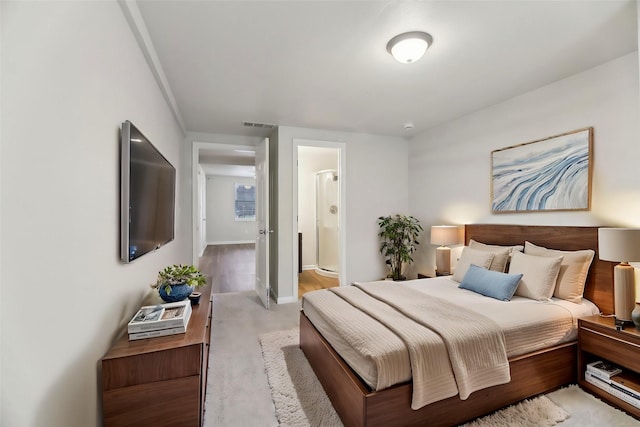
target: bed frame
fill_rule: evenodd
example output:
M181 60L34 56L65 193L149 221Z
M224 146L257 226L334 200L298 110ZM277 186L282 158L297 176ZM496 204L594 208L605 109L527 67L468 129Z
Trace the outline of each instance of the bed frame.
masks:
M430 404L418 410L410 409L412 386L409 381L380 391L373 391L362 381L333 349L301 311L300 322L300 346L321 383L345 426L449 426L456 425L491 412L526 398L551 391L560 387L577 381L577 345L575 341L509 359L511 372L511 382L474 392L467 400L461 400L456 396ZM465 226L465 244L471 239L489 244L506 245L522 244L526 240L540 246L564 250L594 249L596 253L590 269L584 295L598 306L603 313L613 313L613 263L599 260L597 253L597 227L536 226L472 224Z

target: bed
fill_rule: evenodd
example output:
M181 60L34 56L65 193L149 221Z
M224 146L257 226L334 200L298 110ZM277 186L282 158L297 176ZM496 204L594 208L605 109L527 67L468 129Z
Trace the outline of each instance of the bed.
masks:
M417 410L412 409L412 384L410 380L377 391L344 361L302 311L300 319L300 345L338 413L346 426L406 425L456 425L531 396L546 392L576 381L576 342L573 336L568 342L509 356L510 382L475 391L465 401L455 396L431 403ZM596 251L586 282L584 297L594 303L601 312L609 313L613 312L612 281L614 263L600 261L597 256L597 227L528 226L514 225L475 225L465 225L465 242L476 241L497 245L522 245L525 240L544 247L572 251L590 248Z

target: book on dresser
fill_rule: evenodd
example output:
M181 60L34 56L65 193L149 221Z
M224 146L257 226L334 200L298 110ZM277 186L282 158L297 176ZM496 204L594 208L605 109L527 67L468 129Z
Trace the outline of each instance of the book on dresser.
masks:
M612 377L621 373L622 369L610 363L599 360L588 364L587 363L586 370L595 376L603 379L608 380Z
M186 327L175 327L177 328L172 328L156 330L136 333L129 333L129 339L130 341L143 339L164 336L171 335L182 334L186 333Z
M165 334L157 334L152 336L171 335L167 330L177 330L172 333L185 333L187 328L192 309L189 299L183 301L149 306L144 306L139 309L127 325L127 330L130 335L142 333L155 332L163 330Z
M632 389L628 379L629 377L627 372L619 375L614 376L609 379L604 379L594 375L591 371L587 370L585 372L585 381L618 398L635 407L640 409L640 391L634 389L638 387L638 383L634 381Z
M637 374L630 371L625 371L621 373L612 377L611 378L611 386L625 393L634 398L640 402L640 376Z

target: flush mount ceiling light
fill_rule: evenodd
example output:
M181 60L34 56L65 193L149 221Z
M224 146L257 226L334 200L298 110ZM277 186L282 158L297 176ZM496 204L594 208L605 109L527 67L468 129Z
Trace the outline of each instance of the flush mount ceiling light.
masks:
M408 32L400 34L392 38L387 45L387 51L397 60L402 63L408 63L415 62L423 56L427 49L433 42L433 38L428 33L417 31Z

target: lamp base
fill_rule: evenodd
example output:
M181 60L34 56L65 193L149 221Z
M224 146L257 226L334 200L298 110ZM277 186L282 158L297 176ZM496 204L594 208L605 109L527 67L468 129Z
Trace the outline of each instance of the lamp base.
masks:
M450 274L450 248L446 247L447 246L444 246L436 248L436 275L446 275Z
M616 320L626 323L633 323L631 314L635 306L635 301L636 297L635 292L635 271L633 267L627 263L622 263L615 266L614 271L614 307Z

